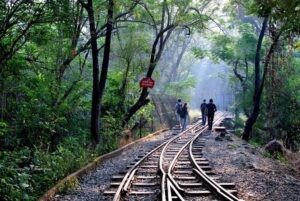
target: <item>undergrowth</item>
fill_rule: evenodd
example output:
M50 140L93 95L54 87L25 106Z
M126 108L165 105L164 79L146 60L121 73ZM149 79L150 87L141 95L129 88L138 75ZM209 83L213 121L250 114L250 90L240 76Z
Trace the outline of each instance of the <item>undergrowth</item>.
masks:
M264 157L274 159L284 164L288 164L289 162L288 163L288 158L283 154L278 152L274 152L272 155L270 152L265 151L263 154Z
M87 144L87 137L87 133L77 136L66 137L62 142L57 145L57 149L54 151L45 150L38 147L33 148L24 147L21 149L13 151L0 151L0 190L1 200L14 201L26 200L27 201L36 200L45 192L57 183L58 181L74 171L79 169L99 155L109 152L117 147L117 142L113 143L102 143L106 146L100 146L95 150L91 150ZM72 191L79 183L76 178L67 182L60 190L64 192Z

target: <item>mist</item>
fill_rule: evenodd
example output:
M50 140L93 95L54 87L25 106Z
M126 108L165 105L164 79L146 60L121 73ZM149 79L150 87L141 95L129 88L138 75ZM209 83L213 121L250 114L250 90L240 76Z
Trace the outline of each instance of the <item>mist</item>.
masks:
M232 106L234 95L232 88L231 89L229 81L230 71L230 67L223 63L217 64L207 58L201 60L193 65L191 70L193 75L197 78L197 84L195 88L191 90L191 96L190 107L194 109L199 109L200 105L203 101L205 98L207 103L211 97L219 110L228 110L230 106Z

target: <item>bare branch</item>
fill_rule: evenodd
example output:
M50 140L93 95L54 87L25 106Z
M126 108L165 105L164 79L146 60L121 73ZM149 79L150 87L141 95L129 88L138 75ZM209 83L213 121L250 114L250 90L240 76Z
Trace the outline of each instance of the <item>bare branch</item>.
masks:
M143 4L140 4L145 10L147 12L151 19L154 25L156 36L158 33L158 28L155 20L154 17L148 8L146 4L142 3Z
M155 28L155 25L153 24L151 24L148 22L143 21L139 20L130 20L124 19L122 20L118 20L115 22L125 22L138 23L145 24L151 26Z

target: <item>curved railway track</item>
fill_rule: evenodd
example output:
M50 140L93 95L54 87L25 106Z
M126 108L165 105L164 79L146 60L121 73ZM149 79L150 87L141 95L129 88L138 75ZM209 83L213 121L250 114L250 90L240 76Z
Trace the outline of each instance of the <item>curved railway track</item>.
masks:
M187 200L219 200L238 201L239 199L233 195L236 191L231 189L235 187L233 183L224 183L218 182L219 178L214 175L207 159L202 156L202 149L205 142L204 133L209 127L203 126L198 122L183 132L165 141L150 151L144 156L140 157L135 164L133 164L123 176L118 177L122 181L113 183L110 185L118 187L114 190L105 192L110 195L113 201L152 200L150 201L158 200L165 201L178 200L182 201ZM217 113L215 119L214 125L221 123L225 115L224 113Z

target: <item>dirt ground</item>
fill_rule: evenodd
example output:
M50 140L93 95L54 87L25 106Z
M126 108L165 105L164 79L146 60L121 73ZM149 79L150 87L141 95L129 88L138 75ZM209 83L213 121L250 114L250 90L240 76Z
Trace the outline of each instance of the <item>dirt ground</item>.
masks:
M238 198L249 201L261 201L265 200L272 201L300 201L300 174L286 165L278 161L265 157L262 149L258 149L253 146L243 142L242 140L232 134L230 141L225 138L220 141L215 139L219 134L213 131L208 136L205 148L203 149L204 157L208 158L212 165L214 170L218 175L222 176L222 180L225 182L234 182L238 191Z

